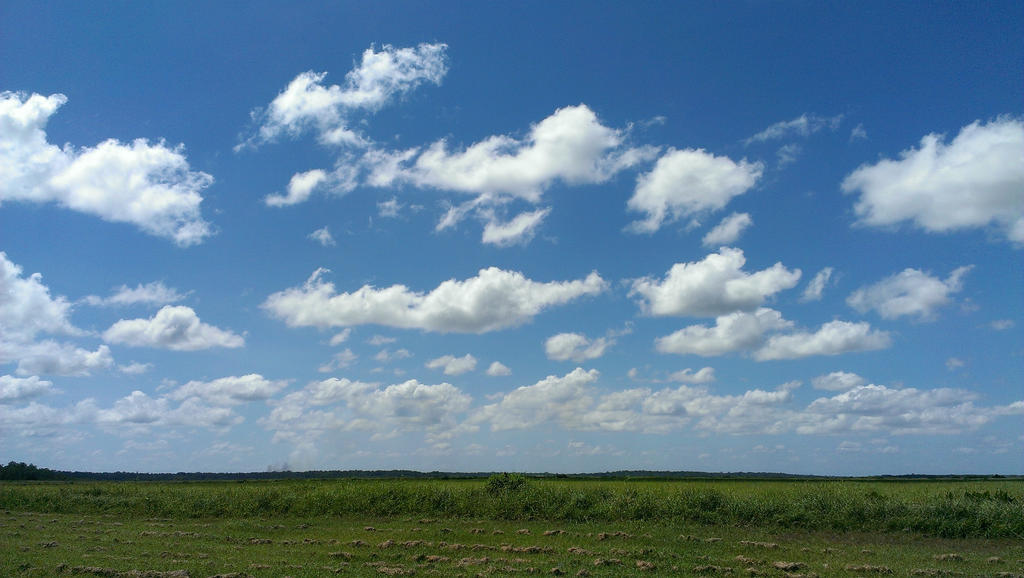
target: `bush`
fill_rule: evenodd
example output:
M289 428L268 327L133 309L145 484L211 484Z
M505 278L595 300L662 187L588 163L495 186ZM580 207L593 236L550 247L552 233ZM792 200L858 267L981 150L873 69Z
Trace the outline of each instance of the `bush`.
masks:
M501 496L519 493L528 487L530 482L526 476L518 473L503 473L492 475L487 479L486 490L489 494L496 496Z

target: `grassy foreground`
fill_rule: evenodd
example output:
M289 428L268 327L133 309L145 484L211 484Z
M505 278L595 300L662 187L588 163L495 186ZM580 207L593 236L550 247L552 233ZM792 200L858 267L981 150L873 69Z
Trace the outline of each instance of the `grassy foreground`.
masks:
M450 576L533 573L604 576L659 575L865 576L869 575L976 576L1024 576L1024 482L686 481L597 481L529 480L514 475L481 480L361 480L183 483L0 483L0 575L203 576L443 575Z

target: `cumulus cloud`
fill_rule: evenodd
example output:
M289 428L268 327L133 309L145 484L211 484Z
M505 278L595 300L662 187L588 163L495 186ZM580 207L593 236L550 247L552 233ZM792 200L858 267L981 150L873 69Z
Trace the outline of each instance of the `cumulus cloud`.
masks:
M32 376L27 378L19 378L8 375L2 375L0 378L0 404L9 404L20 403L39 396L55 392L52 386L52 382L43 380L36 376Z
M399 203L396 197L393 197L385 201L378 202L377 204L379 216L387 218L398 218L400 211L405 205Z
M347 348L335 354L334 354L329 362L318 367L318 372L325 373L350 366L358 359L358 355L353 352L350 348Z
M754 358L760 361L767 360L794 359L818 355L835 355L852 352L858 352L882 349L889 347L891 343L891 336L886 332L872 329L868 323L855 323L837 320L823 324L815 333L799 332L782 335L775 335L769 338L766 344L754 353Z
M42 277L38 272L23 278L23 269L8 259L5 252L0 252L0 364L18 362L18 375L35 375L48 374L72 376L84 376L95 370L107 368L114 363L108 347L102 345L94 352L66 343L61 343L50 339L38 340L40 334L78 336L86 334L71 323L72 304L63 296L51 297L49 288L42 282Z
M37 272L22 278L23 268L9 260L5 252L0 251L0 342L14 342L23 343L30 342L40 333L75 335L83 333L73 325L69 319L72 308L71 303L64 297L51 297L49 289L42 281L42 275Z
M201 322L194 310L185 306L165 306L150 319L119 320L103 333L103 337L106 342L138 347L150 347L184 351L190 351L218 347L235 348L244 346L244 338L230 331L221 329Z
M666 222L670 223L684 217L721 210L733 198L746 192L754 186L763 173L763 164L759 162L752 163L742 160L738 163L726 157L718 157L701 149L668 150L657 162L652 171L641 175L638 179L634 194L628 201L628 208L633 211L648 213L646 220L633 222L628 229L633 232L654 233Z
M18 361L17 373L21 375L40 375L89 376L92 372L112 367L114 360L107 345L100 345L94 352L66 343L61 343L51 340L45 340L28 344L20 344L10 351Z
M837 130L841 123L843 115L839 115L832 117L823 117L819 115L805 113L794 119L787 121L781 121L774 124L744 141L748 145L754 143L796 137L806 137L825 129L833 131Z
M961 291L963 277L973 266L965 266L955 269L944 282L919 270L910 268L867 287L859 289L847 298L847 304L863 314L872 309L885 319L893 319L905 316L912 316L922 321L935 319L935 310L949 303L951 294Z
M380 351L375 355L374 359L380 362L385 363L393 360L406 359L413 356L407 349L401 348L394 351L388 349L384 349Z
M336 334L330 339L329 344L332 346L336 346L347 341L351 335L353 329L349 328L345 328L340 332Z
M715 381L715 370L711 367L704 367L695 372L689 368L674 372L668 376L670 380L684 383L699 384L709 383Z
M545 353L549 359L560 361L571 360L578 363L587 360L601 357L609 347L615 344L615 339L603 337L592 340L581 334L575 333L561 333L548 338L545 343Z
M862 377L854 373L840 371L836 371L828 374L819 376L812 379L812 384L815 389L834 391L845 391L868 384L867 381Z
M995 320L990 323L989 326L992 330L999 331L1004 331L1015 327L1015 322L1010 319L998 319L1000 320Z
M286 395L283 399L270 402L274 407L269 416L262 421L265 426L276 431L275 437L281 439L297 439L294 434L302 434L304 440L334 430L348 431L357 430L372 431L379 435L405 431L426 431L432 439L443 438L457 425L458 417L469 408L471 397L449 383L429 385L413 380L389 386L334 378L308 384L303 390Z
M558 423L564 426L574 424L582 410L591 405L590 385L598 379L600 373L595 370L587 370L577 368L562 377L551 375L533 385L520 387L504 395L497 403L485 406L479 410L474 419L475 423L490 422L492 430L525 429L548 423Z
M213 231L201 215L200 206L203 199L200 193L214 181L207 173L191 170L183 152L183 146L169 147L162 141L153 143L141 138L126 144L112 138L95 146L76 149L70 145L60 148L48 142L45 128L49 118L68 100L62 93L48 96L3 92L0 96L0 201L37 202L54 202L65 208L96 216L111 222L129 223L152 235L170 239L180 246L199 244Z
M975 429L1001 415L1012 415L1024 413L1024 406L1014 407L1019 403L991 408L979 408L974 405L977 395L969 391L946 388L923 390L913 388L895 389L880 385L861 385L829 398L818 398L805 409L801 425L796 428L797 433L812 434L847 432L887 432L891 434L952 434Z
M724 219L703 237L702 242L705 247L715 247L730 244L736 241L748 227L752 225L753 221L748 213L733 213Z
M293 205L307 201L314 190L328 180L328 175L323 169L315 169L293 175L289 182L286 195L275 194L269 195L264 199L266 206L279 207Z
M101 426L114 429L126 427L140 431L147 431L151 428L180 426L214 428L225 428L240 423L244 420L227 407L214 407L204 404L200 398L194 397L187 398L176 407L171 403L171 399L165 396L155 398L137 390L126 396L119 399L108 409L95 408L83 419Z
M308 130L315 130L321 143L331 145L365 146L367 142L365 138L349 126L351 114L358 111L376 111L394 99L426 82L439 85L447 71L446 44L423 44L409 48L397 48L385 44L379 52L372 46L363 52L361 62L346 75L344 85L324 86L325 72L307 71L296 76L281 93L276 96L266 109L253 111L252 116L259 126L255 134L238 146L235 150L276 140L282 135L294 137Z
M460 375L476 369L477 360L474 356L467 354L462 357L456 357L452 355L447 355L428 361L424 366L431 369L443 369L444 375Z
M742 250L724 247L717 253L710 254L702 261L674 264L662 281L647 277L633 281L630 295L641 297L640 304L645 314L657 316L716 316L736 311L751 311L762 305L766 299L780 291L791 288L797 284L801 274L800 269L788 270L779 262L771 267L754 273L747 273L741 270L746 261Z
M546 208L534 211L521 213L508 222L499 222L493 217L487 220L482 237L482 243L491 244L501 247L506 247L519 244L527 244L534 237L536 230L552 209Z
M309 238L319 243L324 247L335 246L336 242L330 232L327 226L325 226L312 232L308 237Z
M488 368L485 373L490 376L507 376L512 374L511 370L506 366L500 362L494 361Z
M166 397L175 400L183 400L194 397L219 406L227 406L268 399L283 389L289 384L286 380L271 381L258 374L249 374L242 376L230 376L205 382L201 381L190 381L170 392Z
M161 306L183 300L185 295L172 288L167 287L160 281L144 284L139 284L134 288L130 288L126 285L122 285L114 290L113 294L105 298L93 295L87 296L82 300L86 303L93 306L111 307L130 306L134 305Z
M886 159L874 164L861 166L844 179L842 188L845 193L861 193L854 208L861 224L872 226L889 226L908 221L929 232L943 232L992 226L1015 243L1024 243L1024 205L1020 201L1020 191L1024 189L1024 121L1012 118L1001 118L985 124L977 121L963 128L950 144L945 144L943 135L929 134L922 138L919 148L912 148L902 152L899 160Z
M438 332L484 333L524 324L546 308L567 303L582 296L600 294L608 284L595 272L580 280L544 283L532 281L521 274L491 267L466 280L447 280L428 293L414 292L402 284L380 289L365 285L352 293L337 293L333 284L322 280L324 269L319 269L300 287L295 287L270 295L261 307L292 327L305 326L325 327L375 324L401 328L412 328Z
M823 293L829 282L834 271L832 267L825 267L815 275L806 287L802 295L801 300L806 302L809 301L818 301L822 299Z
M437 141L421 152L414 150L379 157L371 168L369 183L379 187L392 186L396 183L408 183L418 187L480 195L509 196L535 203L540 202L544 190L557 180L572 185L605 182L615 174L650 157L653 151L649 149L622 149L624 132L602 125L593 111L584 104L560 109L531 128L527 136L520 140L505 135L491 136L460 151L450 152L446 140Z
M667 336L656 339L655 344L659 352L683 355L692 354L703 356L716 356L738 351L749 350L763 344L766 333L792 327L792 322L785 320L779 312L768 308L762 308L753 313L737 312L717 317L715 326L695 325L684 328Z

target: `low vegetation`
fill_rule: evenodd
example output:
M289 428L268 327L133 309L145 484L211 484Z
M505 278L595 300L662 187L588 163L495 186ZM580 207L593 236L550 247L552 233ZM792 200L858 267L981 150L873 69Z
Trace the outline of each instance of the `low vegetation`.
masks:
M533 479L515 473L474 480L311 480L203 482L5 482L0 485L0 576L237 576L414 575L467 576L530 573L583 576L661 575L833 576L914 575L926 576L983 575L1024 576L1024 482L1018 481L670 481Z

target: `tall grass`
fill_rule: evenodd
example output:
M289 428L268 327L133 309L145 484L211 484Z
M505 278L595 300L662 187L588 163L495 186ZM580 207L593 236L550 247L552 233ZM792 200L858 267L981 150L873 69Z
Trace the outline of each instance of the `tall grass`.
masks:
M54 513L110 514L126 517L192 518L215 517L328 516L386 517L401 516L507 520L608 521L630 520L847 531L906 531L942 537L1024 537L1024 481L932 482L774 481L590 481L536 480L513 476L486 480L364 480L154 483L148 482L0 483L0 509Z

